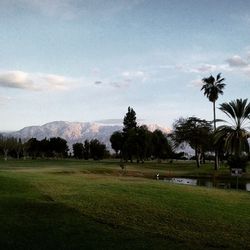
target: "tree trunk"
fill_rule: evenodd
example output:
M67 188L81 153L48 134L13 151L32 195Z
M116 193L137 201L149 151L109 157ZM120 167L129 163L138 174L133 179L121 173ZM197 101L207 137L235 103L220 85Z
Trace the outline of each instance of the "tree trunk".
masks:
M215 164L214 169L217 170L219 169L219 162L217 149L215 149Z
M197 168L200 168L200 153L199 153L197 148L196 147L195 152L196 160Z
M205 153L203 151L202 156L202 163L205 164L206 162L205 157Z
M219 169L219 165L218 154L217 148L215 148L215 156L214 169L217 170ZM215 101L213 101L213 108L214 124L214 133L216 130L216 114Z
M7 161L8 157L8 149L4 149L4 160Z
M23 149L23 160L26 160L27 154L26 155L26 151L27 150Z
M216 129L216 113L215 104L215 100L213 103L213 109L214 123L214 132Z

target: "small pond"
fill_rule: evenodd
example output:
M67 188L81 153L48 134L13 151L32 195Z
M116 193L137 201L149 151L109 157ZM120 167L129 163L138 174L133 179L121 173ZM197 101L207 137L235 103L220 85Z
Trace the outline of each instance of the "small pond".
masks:
M235 177L236 178L226 179L222 179L194 178L164 178L163 181L165 182L177 184L187 185L200 186L204 186L209 188L216 187L214 188L229 189L237 189L241 190L250 191L250 182L245 180L238 179Z

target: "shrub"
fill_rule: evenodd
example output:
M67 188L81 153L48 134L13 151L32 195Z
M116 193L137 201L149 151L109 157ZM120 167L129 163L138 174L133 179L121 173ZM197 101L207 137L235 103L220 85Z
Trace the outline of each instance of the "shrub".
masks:
M232 155L228 157L228 159L227 164L228 164L230 168L239 168L243 169L243 172L247 171L246 170L246 168L248 160L248 156L234 156Z

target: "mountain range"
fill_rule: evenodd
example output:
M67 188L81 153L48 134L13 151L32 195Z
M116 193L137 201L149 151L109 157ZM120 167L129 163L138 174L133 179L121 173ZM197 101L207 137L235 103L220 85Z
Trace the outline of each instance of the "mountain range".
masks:
M83 142L86 140L97 139L103 143L107 144L108 149L112 148L111 147L109 139L113 132L117 131L121 131L123 126L121 125L114 125L104 124L93 122L76 122L58 121L54 121L40 126L32 126L26 127L18 131L13 132L3 133L6 136L10 136L23 139L36 138L39 140L46 138L56 137L60 137L68 141L69 146L77 142ZM159 129L165 133L169 133L170 129L156 125L156 124L152 125L146 125L150 131L155 131L153 130Z

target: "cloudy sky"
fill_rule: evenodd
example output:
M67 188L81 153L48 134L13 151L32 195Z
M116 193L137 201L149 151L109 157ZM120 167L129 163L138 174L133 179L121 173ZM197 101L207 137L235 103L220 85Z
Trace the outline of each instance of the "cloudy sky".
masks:
M227 83L223 96L219 98L218 104L238 98L248 98L250 93L250 1L238 0L118 0L0 0L0 113L1 117L0 130L15 130L30 125L39 125L55 120L78 121L91 121L123 118L128 106L134 107L138 118L147 123L156 123L160 125L171 127L175 119L192 115L212 120L212 105L200 91L202 78L221 72Z

